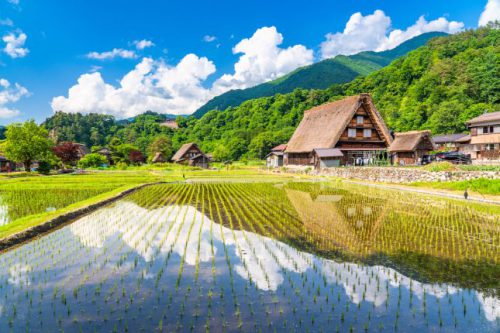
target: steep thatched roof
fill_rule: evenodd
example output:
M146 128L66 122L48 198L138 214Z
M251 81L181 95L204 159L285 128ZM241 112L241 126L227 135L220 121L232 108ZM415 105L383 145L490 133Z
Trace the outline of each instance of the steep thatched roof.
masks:
M167 161L163 154L161 152L157 152L153 158L152 161L154 163L163 163Z
M199 153L198 155L206 156L197 145L198 144L192 143L186 143L176 152L172 158L172 161L177 162L184 160L183 156L193 147L197 149ZM199 158L198 157L200 156L196 156L191 159Z
M496 111L498 112L486 113L485 113L468 121L467 120L467 124L472 125L478 125L482 123L499 122L500 122L500 111Z
M376 109L369 94L361 94L359 95L351 96L341 100L324 104L313 108L304 112L304 117L294 133L287 146L286 152L293 152L297 153L304 152L310 152L316 148L334 148L340 137L357 110L362 106L364 106L378 128L382 138L386 141L388 145L392 142L391 136L382 118Z
M429 149L435 149L435 146L431 136L431 132L427 130L422 131L413 131L401 133L396 133L394 140L389 148L389 152L410 152L415 151L417 147L422 140L426 140L428 145Z

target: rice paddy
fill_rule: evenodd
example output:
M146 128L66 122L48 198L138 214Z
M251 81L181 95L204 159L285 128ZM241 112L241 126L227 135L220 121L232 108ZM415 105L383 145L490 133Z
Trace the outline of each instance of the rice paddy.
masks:
M0 255L0 332L222 332L336 332L420 332L425 331L498 332L500 328L500 215L498 207L468 203L339 183L299 182L277 183L200 183L150 186L79 219L67 226Z

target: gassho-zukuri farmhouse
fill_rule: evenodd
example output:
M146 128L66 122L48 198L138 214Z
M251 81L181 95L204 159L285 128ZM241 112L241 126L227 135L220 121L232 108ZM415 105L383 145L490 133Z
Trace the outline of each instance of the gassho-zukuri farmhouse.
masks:
M283 157L285 166L302 166L307 165L317 168L333 167L343 165L361 165L385 163L390 159L388 151L393 139L383 119L375 107L370 94L361 94L318 106L304 112L304 117L286 146Z

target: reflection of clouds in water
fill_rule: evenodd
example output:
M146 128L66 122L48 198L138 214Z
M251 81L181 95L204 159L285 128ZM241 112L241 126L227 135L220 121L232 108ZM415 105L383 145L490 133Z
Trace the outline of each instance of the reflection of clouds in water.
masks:
M482 293L481 292L477 292L477 297L482 306L486 319L490 321L494 321L499 318L500 318L500 299L492 297L493 296L486 296Z
M137 251L145 261L152 261L156 252L165 253L171 249L180 256L185 255L185 264L195 266L198 249L198 239L200 243L200 262L209 262L213 256L210 240L210 228L211 222L215 253L223 244L223 238L236 273L245 279L251 278L259 289L275 291L284 281L283 270L299 273L304 272L310 268L309 262L314 258L311 254L301 252L281 242L248 231L234 230L234 235L230 229L215 223L192 206L167 206L151 210L144 209L131 202L123 201L82 218L69 227L74 235L80 238L83 244L93 247L102 247L106 239L119 233L126 244ZM385 302L388 296L386 285L396 288L400 286L405 288L422 300L424 293L440 298L461 291L445 284L426 284L411 279L390 268L382 266L365 266L352 263L340 263L330 260L321 260L321 269L329 283L342 285L346 293L353 303L358 304L363 300L363 292L365 300L379 306ZM493 321L500 317L500 299L491 297L484 297L481 293L477 293L477 297L482 305L487 319ZM146 235L142 236L141 230L146 230ZM236 237L238 248L234 241Z
M9 283L17 286L24 285L30 285L31 281L30 282L29 274L31 270L30 266L26 264L17 263L9 267L9 276L8 281Z

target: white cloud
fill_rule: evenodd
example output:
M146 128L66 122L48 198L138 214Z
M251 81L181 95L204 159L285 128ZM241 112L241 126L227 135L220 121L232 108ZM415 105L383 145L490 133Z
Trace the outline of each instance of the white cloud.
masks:
M23 57L27 55L29 51L28 49L23 47L25 43L27 38L26 34L22 32L18 32L16 37L15 31L3 36L2 39L6 44L3 50L8 55L13 58L18 58Z
M23 97L29 95L29 93L27 89L16 83L13 86L7 79L0 78L0 118L10 118L15 116L19 114L19 110L8 107L7 108L7 104L14 103L18 101Z
M133 59L137 58L137 54L133 51L119 48L114 48L113 50L104 52L91 52L86 55L86 57L90 59L103 60L107 60L116 58Z
M242 54L237 62L234 66L234 74L226 74L221 77L214 83L213 90L213 94L219 94L232 89L240 89L245 88L280 77L301 66L309 64L313 62L313 51L302 45L297 45L289 47L285 49L279 47L283 41L283 36L279 33L275 27L264 27L257 30L251 38L241 40L233 49L234 54Z
M364 16L359 12L352 15L348 21L343 32L329 33L326 35L326 39L321 45L321 59L329 58L340 54L347 55L355 54L359 52L372 50L381 51L393 48L405 41L424 33L434 31L438 31L450 33L455 33L461 31L464 27L463 22L449 21L443 17L437 19L432 21L428 21L422 16L411 26L403 30L398 29L390 31L391 25L391 18L380 10L376 10L373 14Z
M218 38L215 36L206 35L203 37L203 41L208 42L212 42L216 40Z
M20 4L20 0L8 0L6 1L14 5L18 5Z
M0 26L13 26L13 24L14 24L12 20L8 18L4 18L6 19L0 19Z
M92 112L110 114L121 118L134 116L149 110L162 113L183 114L191 112L211 97L210 91L202 87L201 83L211 74L215 72L215 65L206 58L197 56L193 54L188 54L175 66L169 66L162 61L156 61L150 58L143 58L141 62L121 79L118 87L106 83L99 72L81 75L76 84L68 90L68 97L61 96L53 98L51 105L54 111L60 110L71 113L79 112L84 113Z
M480 17L478 25L480 26L484 26L488 24L489 22L494 21L500 20L500 0L488 0L487 4L486 4L485 8Z
M142 50L146 48L155 46L155 45L152 41L143 39L144 40L134 41L133 44L138 50Z

